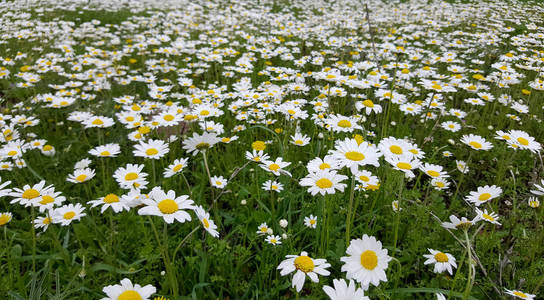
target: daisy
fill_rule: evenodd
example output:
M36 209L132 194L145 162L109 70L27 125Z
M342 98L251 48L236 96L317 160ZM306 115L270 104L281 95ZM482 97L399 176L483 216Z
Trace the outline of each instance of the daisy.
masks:
M40 228L45 232L53 221L51 216L52 212L48 212L46 216L40 216L36 218L33 222L34 226L36 229L40 229Z
M197 216L202 224L204 228L208 233L214 237L219 237L219 232L217 231L217 227L213 221L208 218L210 217L209 213L204 210L202 206L195 206L194 210Z
M469 146L473 149L476 150L487 150L492 149L493 145L480 136L471 134L467 135L463 135L460 141Z
M12 190L9 188L4 188L7 187L10 183L11 185L11 181L7 181L3 182L2 181L0 177L0 197L8 196L10 195Z
M378 185L380 181L379 180L377 176L375 176L370 172L366 170L363 170L354 175L357 182L361 183L363 188L366 188L370 186L374 186Z
M37 198L41 196L41 195L52 187L52 185L46 187L45 185L46 183L44 179L38 183L32 186L26 185L21 189L17 188L13 188L13 191L9 194L16 199L10 200L10 204L18 203L25 206L28 202L32 202Z
M302 135L302 134L298 132L294 134L296 135L291 136L291 144L298 146L304 146L310 143L310 138L306 135Z
M353 280L349 280L349 286L344 279L334 279L333 282L334 288L327 286L323 286L324 292L328 295L331 300L370 300L370 298L364 295L364 290L361 288L357 288L355 283Z
M416 175L411 171L420 167L421 163L418 159L411 155L404 154L400 156L395 156L385 157L386 161L392 165L394 169L404 172L407 178L412 178Z
M265 240L266 242L275 246L275 245L279 245L282 244L280 236L270 235L268 236L267 236Z
M142 141L138 144L134 146L135 148L133 151L134 155L136 156L154 159L160 159L169 152L168 144L161 140L155 140L151 139L146 142Z
M266 223L263 223L258 226L258 229L256 233L259 235L263 235L268 233L270 229ZM271 232L270 234L272 234Z
M532 208L538 208L540 205L540 201L535 197L529 197L528 201L528 205Z
M107 208L111 207L114 212L118 213L124 210L129 211L130 207L127 202L123 200L123 198L116 195L117 194L110 193L103 197L98 198L100 199L88 201L88 203L92 205L92 207L95 207L101 205L101 213L105 213L103 212L107 210Z
M145 187L149 183L145 179L149 174L142 172L144 165L131 164L127 164L126 167L120 167L115 171L113 176L119 184L121 188L126 189L140 189Z
M89 154L99 157L116 157L120 152L120 148L119 144L111 143L110 144L102 145L96 147L90 150L89 149Z
M372 100L366 99L368 100L361 101L357 101L355 104L356 109L359 111L364 110L366 115L370 115L373 112L377 114L381 113L382 111L382 106L373 102Z
M281 173L291 176L291 173L283 169L291 164L290 162L284 162L282 158L278 157L275 161L262 161L262 164L260 164L260 167L265 170L270 172L279 177Z
M425 265L430 264L434 264L434 273L442 273L447 270L452 276L453 274L452 267L457 269L456 261L454 257L449 253L445 253L432 249L428 249L431 254L427 254L423 255L427 259L424 263Z
M269 159L269 157L266 153L265 155L263 150L256 151L258 150L253 150L252 152L246 151L246 153L245 155L248 160L256 162L260 162L265 161Z
M508 294L517 298L529 300L531 300L535 299L536 296L533 294L524 293L524 292L517 290L511 290L505 289L507 294Z
M269 181L264 182L262 186L263 190L270 191L281 192L283 189L283 184L280 183L276 181L271 180L267 180Z
M72 221L76 220L79 221L82 217L86 215L86 214L82 212L86 209L79 203L75 204L70 204L57 208L52 211L51 216L53 223L58 224L65 226L69 225Z
M220 189L224 189L225 188L227 184L227 180L221 176L212 176L210 180L210 182L212 186Z
M313 159L309 161L307 165L307 169L309 173L313 173L317 172L321 170L335 170L339 168L339 164L337 160L331 155L327 155L322 159L318 157Z
M456 160L456 166L458 170L459 171L464 174L465 174L469 172L469 168L466 162L460 160Z
M419 169L427 175L434 179L437 178L445 178L450 176L444 171L442 166L431 164L425 163L424 165L419 167Z
M477 206L481 206L480 205L500 196L502 194L502 190L501 188L494 185L490 186L487 185L483 187L478 187L477 191L472 191L466 198L466 200L473 203Z
M151 285L147 285L142 287L138 284L133 285L129 279L125 278L126 279L121 280L120 285L111 285L104 287L102 291L108 296L100 300L130 300L134 299L143 300L149 300L152 294L156 293L156 288Z
M317 217L312 215L308 216L310 217L305 217L304 220L304 224L306 227L313 228L315 229L317 225Z
M86 168L90 165L92 161L90 159L86 158L76 162L75 166L74 164L74 169L82 169Z
M357 119L356 119L352 117L343 116L338 114L336 115L330 115L325 121L328 126L329 124L329 128L335 132L352 132L356 129L362 130L361 126L357 124Z
M114 121L112 118L101 116L93 116L81 122L85 128L94 128L92 127L99 128L105 128L110 127L114 125Z
M475 224L474 223L473 221L469 220L465 217L463 217L460 219L454 215L450 215L449 220L450 218L450 222L443 222L442 221L441 226L447 229L454 229L452 230L467 228Z
M193 200L189 200L189 196L183 195L176 197L175 192L176 191L170 190L166 193L159 187L155 187L149 194L149 198L142 199L142 203L146 206L138 210L138 215L150 215L159 216L163 218L165 222L171 224L176 220L181 223L191 220L191 216L184 210L189 209L194 209Z
M186 166L189 159L185 158L180 158L182 159L177 159L171 164L166 168L164 170L163 174L165 178L169 178L177 174L181 173Z
M531 190L531 193L538 196L544 196L544 179L541 179L541 181L540 185L538 184L534 184L534 186L535 190Z
M351 240L350 244L346 251L349 256L341 257L341 261L345 263L341 268L342 272L347 272L346 277L349 279L354 279L365 287L372 283L375 287L379 285L380 281L387 281L385 270L388 266L389 261L392 259L388 254L388 250L382 248L381 242L377 241L375 237L371 236L369 238L366 234L360 239Z
M531 152L536 153L540 151L541 147L540 143L536 142L534 138L528 135L526 132L518 130L511 130L510 132L511 136L511 140L506 141L510 144L514 144L518 147L522 149L530 150Z
M441 127L446 130L448 131L455 132L459 131L461 129L461 125L459 123L451 121L447 121L442 123L441 122Z
M324 196L326 194L334 194L338 190L342 193L347 184L340 182L347 179L348 177L343 175L337 174L336 171L323 170L319 170L318 172L309 174L305 177L300 180L299 185L309 187L308 190L314 197L318 193Z
M474 224L475 223L480 220L483 220L499 226L502 225L497 221L499 218L497 214L493 212L488 213L487 209L484 209L483 211L477 208L476 207L476 211L477 215L474 221L473 219Z
M382 154L375 146L364 141L359 143L354 139L345 138L345 140L337 142L334 150L331 150L331 154L338 162L341 167L348 167L353 174L358 173L358 166L373 165L379 168L379 159Z
M205 132L201 135L194 133L192 137L187 139L183 143L183 149L194 155L198 153L203 152L212 147L221 140L216 133Z
M67 178L66 177L66 181L74 183L82 183L88 181L94 177L95 176L95 172L94 170L89 168L84 168L86 169L75 169L73 174L69 174Z
M431 181L431 185L437 190L444 190L449 188L450 184L445 178L433 178Z
M40 213L51 210L55 206L61 206L67 197L61 196L61 192L56 192L52 186L49 190L43 191L40 197L37 197L27 203L25 206L29 206L31 205L39 208Z
M410 145L406 140L399 139L392 137L388 137L383 139L382 139L378 145L379 150L382 152L385 157L402 155L407 153L410 154L409 149L410 151Z
M8 223L12 220L12 214L9 212L4 212L0 213L0 226L6 225Z
M331 266L325 259L313 259L308 256L307 252L302 251L300 255L287 255L285 260L280 263L277 268L282 276L295 272L292 282L292 287L296 288L296 292L300 292L302 289L307 275L313 282L319 282L318 275L327 276L331 273L325 269Z

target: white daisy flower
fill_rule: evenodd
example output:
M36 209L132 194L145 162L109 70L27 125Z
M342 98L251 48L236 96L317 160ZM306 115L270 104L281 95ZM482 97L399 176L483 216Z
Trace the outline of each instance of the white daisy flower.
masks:
M377 241L375 237L371 236L370 237L365 234L361 239L351 240L350 244L346 251L349 256L343 257L340 260L345 263L341 269L343 272L347 272L346 277L349 279L353 279L365 286L372 284L377 287L381 281L387 282L385 271L391 258L388 254L388 250L382 248L381 242Z
M120 285L111 285L104 287L102 291L108 296L100 300L130 300L134 299L141 300L149 300L151 296L156 292L156 288L151 285L147 285L143 287L138 284L133 284L129 279L125 278L126 279L121 280Z
M292 281L292 287L296 288L296 292L300 292L302 289L307 275L313 282L319 282L318 275L327 276L331 273L325 269L331 266L325 259L313 259L308 256L307 252L302 251L300 255L287 255L285 260L280 263L277 268L282 276L295 272Z
M138 215L149 215L160 216L169 224L174 222L175 220L181 223L191 220L191 216L184 210L189 209L194 209L193 200L189 200L189 196L183 195L176 197L175 192L176 191L170 190L166 193L159 187L155 187L149 194L149 198L145 198L141 200L145 207L138 209Z
M444 253L433 249L428 249L431 254L427 254L423 255L427 259L424 263L425 265L430 264L434 264L434 273L442 273L447 270L450 275L453 275L452 267L457 269L456 260L452 255L448 253Z

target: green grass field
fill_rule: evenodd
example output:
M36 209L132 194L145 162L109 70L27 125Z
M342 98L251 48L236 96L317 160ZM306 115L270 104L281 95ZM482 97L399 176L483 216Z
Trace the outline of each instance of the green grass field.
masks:
M540 299L544 283L544 239L543 224L544 166L541 143L544 139L544 8L536 1L228 1L50 1L9 1L0 3L0 295L7 299L155 299Z

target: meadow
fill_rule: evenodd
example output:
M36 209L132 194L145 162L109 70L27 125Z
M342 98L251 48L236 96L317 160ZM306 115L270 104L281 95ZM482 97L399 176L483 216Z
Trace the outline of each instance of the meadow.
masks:
M544 7L537 1L353 1L297 0L139 1L18 0L0 2L0 293L3 299L97 299L110 300L255 299L540 299L544 293L544 213L540 202L544 194L543 128L544 106Z

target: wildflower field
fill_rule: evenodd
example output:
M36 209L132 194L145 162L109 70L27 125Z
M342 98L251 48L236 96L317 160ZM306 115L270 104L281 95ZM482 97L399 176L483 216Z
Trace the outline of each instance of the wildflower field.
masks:
M544 124L544 7L540 1L373 1L231 0L205 1L62 0L30 1L0 1L0 299L101 299L124 300L234 299L540 299L544 298L544 213L540 203L544 194Z

